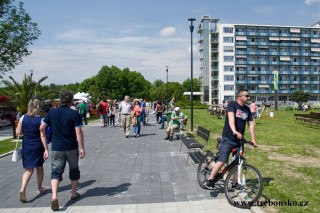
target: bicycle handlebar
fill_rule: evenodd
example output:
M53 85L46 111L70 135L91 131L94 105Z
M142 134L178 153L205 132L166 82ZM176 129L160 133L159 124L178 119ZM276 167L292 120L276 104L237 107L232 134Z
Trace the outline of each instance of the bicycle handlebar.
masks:
M245 144L246 143L252 146L254 146L254 143L251 141L249 141L244 138L243 137L241 141Z

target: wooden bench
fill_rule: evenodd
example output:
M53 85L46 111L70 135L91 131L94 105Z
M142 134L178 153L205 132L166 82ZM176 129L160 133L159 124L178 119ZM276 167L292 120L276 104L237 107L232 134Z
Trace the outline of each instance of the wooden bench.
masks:
M312 123L316 124L320 124L320 113L314 112L310 112L310 114L294 114L295 118L295 121L299 120L304 122L304 124L307 123L313 124Z
M193 149L202 149L205 147L194 138L190 138L186 137L181 134L181 142L180 151L181 153L182 143L188 148L188 153L187 164L190 154L190 150ZM200 137L206 141L208 143L209 138L210 134L210 130L208 130L200 126L198 126L198 129L196 135Z

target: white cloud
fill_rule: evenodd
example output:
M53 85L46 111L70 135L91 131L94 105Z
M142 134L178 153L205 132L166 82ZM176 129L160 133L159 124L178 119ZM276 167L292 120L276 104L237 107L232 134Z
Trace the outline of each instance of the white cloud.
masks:
M56 35L53 42L46 42L46 45L37 45L31 46L32 55L28 56L21 65L16 68L12 74L18 81L25 72L28 74L29 70L34 70L34 79L38 79L46 75L50 77L43 83L48 84L52 83L61 84L80 82L97 74L101 67L105 65L110 66L114 65L122 69L127 67L131 70L140 72L146 79L152 82L156 79L166 80L165 66L169 66L169 81L176 81L181 82L189 77L190 69L190 53L188 49L190 45L190 39L188 33L177 36L164 37L147 35L141 36L133 34L129 35L113 35L109 32L105 32L101 30L96 31L77 28ZM194 74L199 68L197 57L197 47L194 47ZM41 37L39 43L41 43Z
M171 36L175 34L176 33L176 29L173 27L168 27L164 28L160 30L160 34L158 35L163 36L165 37L166 36Z
M320 0L305 0L305 4L310 6L310 5L318 3L319 4L320 4Z

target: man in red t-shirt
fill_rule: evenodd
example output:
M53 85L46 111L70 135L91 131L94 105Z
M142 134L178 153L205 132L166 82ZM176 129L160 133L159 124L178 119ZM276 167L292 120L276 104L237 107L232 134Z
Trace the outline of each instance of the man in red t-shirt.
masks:
M101 124L101 128L105 127L106 126L106 122L107 108L107 103L102 100L101 99L100 105L99 109L100 108L99 114L100 113Z

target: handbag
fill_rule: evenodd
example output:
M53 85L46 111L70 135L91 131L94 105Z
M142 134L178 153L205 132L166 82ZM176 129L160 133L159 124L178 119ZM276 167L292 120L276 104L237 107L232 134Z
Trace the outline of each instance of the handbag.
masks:
M20 131L19 129L18 139L16 140L16 144L15 148L13 152L12 159L13 162L19 162L17 161L22 160L22 154L21 145L19 148L18 146L20 135L22 126L22 122L24 117L24 115L21 120Z

